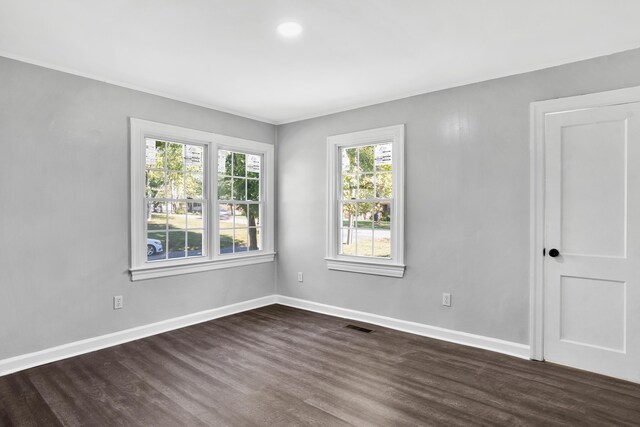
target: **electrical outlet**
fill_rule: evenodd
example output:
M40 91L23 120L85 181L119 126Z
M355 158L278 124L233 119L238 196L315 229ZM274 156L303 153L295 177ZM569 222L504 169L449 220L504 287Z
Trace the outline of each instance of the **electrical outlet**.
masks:
M114 296L113 299L113 306L114 310L123 308L123 296L121 295L117 296Z
M450 307L451 305L451 294L449 293L443 293L442 296L442 305L445 306Z
M299 282L303 282L303 274L302 272L298 272L297 275L297 281Z

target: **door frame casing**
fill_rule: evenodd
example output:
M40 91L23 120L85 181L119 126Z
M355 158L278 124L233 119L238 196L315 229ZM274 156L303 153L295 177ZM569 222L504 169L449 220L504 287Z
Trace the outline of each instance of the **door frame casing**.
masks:
M530 320L529 325L530 359L544 361L544 259L543 255L545 230L545 116L551 114L606 106L640 102L640 86L621 89L530 103L530 264L529 268L530 292Z

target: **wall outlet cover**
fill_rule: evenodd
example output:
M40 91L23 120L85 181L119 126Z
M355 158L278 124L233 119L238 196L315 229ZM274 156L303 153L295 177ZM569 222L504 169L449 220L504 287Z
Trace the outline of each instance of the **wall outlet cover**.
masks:
M119 295L121 296L114 296L113 299L113 306L114 310L117 309L122 309L123 307L123 296Z
M451 294L449 293L443 293L442 296L442 305L445 306L450 307L451 305Z

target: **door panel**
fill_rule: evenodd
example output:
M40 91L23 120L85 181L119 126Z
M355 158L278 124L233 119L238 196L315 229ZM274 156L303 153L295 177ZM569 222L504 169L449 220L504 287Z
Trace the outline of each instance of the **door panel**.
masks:
M549 114L545 118L545 245L547 252L553 247L561 253L556 257L545 256L544 315L544 356L546 360L640 382L640 173L640 102Z
M624 257L626 246L625 238L626 184L626 119L594 124L581 124L563 127L561 138L561 196L562 200L561 217L561 239L564 253L598 256Z
M625 351L625 333L626 283L614 281L565 276L561 276L560 304L560 339L565 342L572 343L616 351Z

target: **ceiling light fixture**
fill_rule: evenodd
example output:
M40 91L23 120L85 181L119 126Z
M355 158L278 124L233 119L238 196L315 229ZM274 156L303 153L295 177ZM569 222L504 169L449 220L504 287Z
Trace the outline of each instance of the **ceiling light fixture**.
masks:
M280 24L277 28L278 33L283 36L290 38L295 37L301 34L302 30L302 26L296 22L285 22Z

